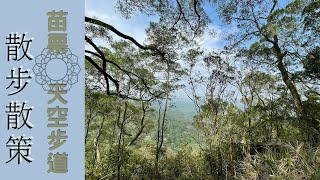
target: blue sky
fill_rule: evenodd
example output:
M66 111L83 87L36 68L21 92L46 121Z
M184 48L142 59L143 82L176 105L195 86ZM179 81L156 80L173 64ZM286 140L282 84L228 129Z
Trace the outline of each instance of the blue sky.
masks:
M130 19L126 19L116 10L116 6L117 0L85 0L86 6L86 16L90 17L94 16L112 25L117 29L127 35L134 37L138 42L143 43L146 37L145 31L149 26L149 21L158 21L158 17L154 16L152 17L139 13L134 14ZM226 32L235 32L238 30L234 27L226 27L221 21L218 17L215 9L208 5L205 5L205 10L209 15L211 20L210 29L214 29L217 34L213 36L208 33L205 34L198 42L203 48L209 50L222 48L224 44L223 37ZM292 0L279 0L279 6L283 7ZM179 98L186 98L183 92L179 91L177 94ZM116 38L118 36L113 36Z
M156 17L150 17L141 13L137 13L129 19L125 19L116 9L115 7L117 0L109 0L107 1L103 0L86 0L86 16L95 16L104 21L112 25L119 30L124 33L133 37L138 40L138 42L143 43L146 37L145 33L145 29L149 27L149 21L156 21L159 19ZM215 12L212 8L206 8L214 22L209 26L212 28L218 33L216 36L209 35L208 32L203 38L199 39L199 43L205 48L209 49L222 47L222 42L219 36L223 29L219 22Z
M145 33L145 29L148 28L150 21L157 21L157 17L150 17L141 13L137 13L129 19L125 19L116 9L117 0L85 0L86 6L86 16L95 16L104 21L112 25L120 31L137 39L140 43L144 42L146 37ZM205 5L205 10L209 15L212 22L210 25L210 28L215 30L217 34L213 36L208 33L202 38L198 41L200 45L204 48L209 49L214 49L223 47L223 37L227 31L236 31L236 28L228 27L224 26L218 17L213 7L209 5ZM291 0L279 0L280 7L284 7L288 2L291 2Z
M115 5L116 5L117 0L107 0L109 1L101 0L86 0L86 16L90 17L95 16L104 21L112 25L120 31L124 33L135 38L138 42L143 43L146 37L145 33L145 29L149 28L149 21L158 21L158 17L150 17L141 13L137 13L129 19L125 19L116 9ZM210 28L214 28L218 34L216 36L209 35L208 32L203 38L199 39L199 44L201 44L203 48L209 49L222 47L222 38L218 35L222 32L221 27L212 24ZM183 90L179 90L176 94L176 98L188 99ZM212 15L216 16L214 11L215 10L211 9L207 11ZM217 18L212 18L216 21ZM182 83L187 83L183 81Z
M86 15L89 16L95 16L104 21L112 25L119 30L124 33L131 36L135 37L140 43L143 42L146 36L144 31L149 25L149 21L153 19L145 15L139 14L136 15L129 19L127 19L123 18L119 12L117 12L115 6L117 1L115 0L86 0Z

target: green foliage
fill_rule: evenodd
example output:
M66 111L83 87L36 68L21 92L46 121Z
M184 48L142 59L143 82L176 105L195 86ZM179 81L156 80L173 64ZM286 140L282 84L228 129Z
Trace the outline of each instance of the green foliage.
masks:
M106 179L179 179L183 180L240 179L320 179L320 106L319 81L320 73L319 22L319 0L293 0L282 6L276 1L252 0L202 1L193 0L161 1L119 0L117 5L120 12L127 18L139 12L149 15L157 15L159 20L150 24L146 31L148 45L138 45L131 37L120 35L111 28L107 29L114 32L125 40L113 41L107 32L101 31L93 33L92 37L106 35L109 39L109 47L99 47L107 62L93 54L89 57L100 67L104 68L102 73L93 63L86 62L86 178L91 180ZM227 36L227 48L208 52L197 45L197 39L208 30L209 16L206 11L209 7L215 9L224 23L237 27L237 32ZM176 107L169 105L175 95L182 86L193 103L188 105L175 101Z
M320 47L316 47L313 51L309 53L303 62L304 70L304 75L312 79L320 79Z

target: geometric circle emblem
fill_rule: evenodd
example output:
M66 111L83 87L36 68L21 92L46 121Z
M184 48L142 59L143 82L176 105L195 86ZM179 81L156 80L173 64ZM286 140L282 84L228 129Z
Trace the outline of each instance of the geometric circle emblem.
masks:
M36 82L42 86L45 91L49 91L50 89L49 84L63 84L67 86L62 90L67 90L67 91L71 89L72 85L78 82L78 76L81 70L81 69L78 63L78 57L71 52L70 49L66 49L66 53L62 54L48 53L49 49L45 48L42 53L35 58L36 63L33 68L33 72L35 73L36 77Z

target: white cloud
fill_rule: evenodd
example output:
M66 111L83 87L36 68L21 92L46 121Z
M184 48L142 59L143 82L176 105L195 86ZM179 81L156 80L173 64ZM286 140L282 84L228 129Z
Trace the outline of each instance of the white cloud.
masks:
M127 35L131 36L136 39L139 43L143 43L146 37L145 29L149 26L149 24L150 18L146 16L142 15L133 16L133 17L129 19L125 19L119 12L117 12L115 5L115 1L111 1L107 6L103 7L96 8L92 8L94 4L90 4L90 0L86 0L86 16L91 17L95 16L96 17L101 20L111 25L121 32ZM118 40L118 38L115 34L114 38Z
M100 0L85 0L86 6L86 16L92 17L94 16L107 23L113 26L121 32L125 34L135 38L139 43L143 43L147 37L145 31L149 26L149 22L153 20L153 21L157 20L157 17L149 17L145 15L138 13L133 16L129 19L125 19L116 9L116 0L108 0L108 4L104 1ZM197 40L198 44L204 49L211 51L214 49L221 49L223 46L223 36L228 32L221 27L211 24L210 24L208 29L202 37ZM117 40L121 39L116 36L113 37ZM214 34L210 33L214 31Z
M125 19L115 8L116 0L108 0L108 4L101 0L86 0L86 16L92 17L94 16L103 21L115 27L116 29L125 34L133 37L140 43L145 42L146 37L145 29L147 29L150 21L157 20L157 17L149 17L145 15L140 14L136 14L129 19ZM209 30L206 31L203 37L197 39L197 43L204 49L207 51L217 50L223 48L223 39L226 33L229 33L233 29L226 30L222 27L211 24L209 26ZM176 98L188 99L183 89L181 89L175 93ZM196 71L203 71L203 67L199 66L201 67L197 67ZM186 80L182 80L180 83L188 86ZM186 67L185 63L181 62L182 67ZM114 39L119 40L119 38L115 34ZM213 30L214 34L211 33ZM101 5L104 4L105 6Z
M222 39L221 35L222 31L218 26L210 25L208 29L205 33L201 38L197 39L197 43L204 49L210 51L214 50L212 49L217 49L221 48Z

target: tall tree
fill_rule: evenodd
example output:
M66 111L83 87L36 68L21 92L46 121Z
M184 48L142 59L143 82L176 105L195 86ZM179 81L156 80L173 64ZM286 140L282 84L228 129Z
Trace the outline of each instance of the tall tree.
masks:
M304 25L301 20L303 7L310 3L310 1L295 0L284 7L281 6L277 0L262 0L258 1L246 0L239 0L235 1L215 2L219 4L218 12L226 23L232 23L236 25L238 29L237 35L231 35L230 38L234 43L231 45L239 45L243 47L247 47L251 45L248 52L249 60L254 60L260 64L266 64L270 67L275 67L280 72L282 79L292 96L296 107L301 114L305 114L300 94L295 83L294 82L291 77L292 65L299 65L300 58L304 56L307 52L302 46L309 42L315 42L316 40L307 33L302 33L304 30Z

